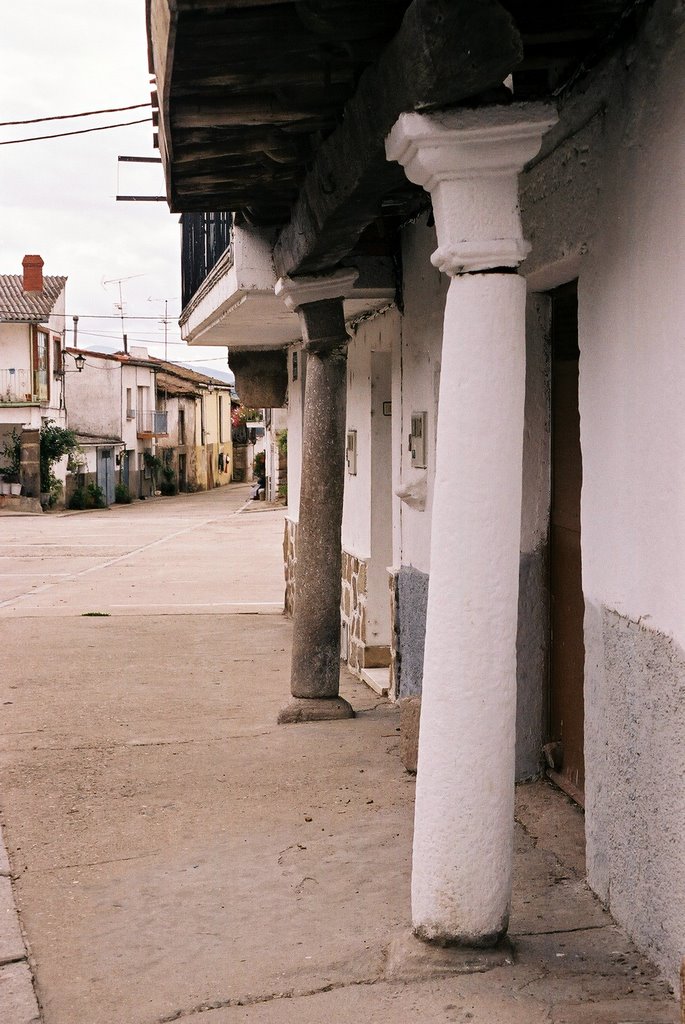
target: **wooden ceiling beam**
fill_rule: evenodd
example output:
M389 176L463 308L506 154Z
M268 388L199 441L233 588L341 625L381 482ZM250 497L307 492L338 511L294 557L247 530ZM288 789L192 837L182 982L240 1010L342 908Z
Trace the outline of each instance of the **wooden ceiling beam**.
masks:
M172 130L184 129L238 127L249 125L278 125L283 123L304 122L319 123L336 116L339 106L324 93L320 96L322 101L319 105L294 104L280 101L272 96L252 96L244 98L233 98L223 103L202 104L185 101L176 104L171 117Z
M383 142L401 112L414 109L425 110L454 104L499 85L521 60L523 53L521 38L511 17L496 0L413 0L399 30L376 64L364 72L354 95L345 107L342 122L320 147L293 209L290 222L280 233L273 255L280 276L322 272L332 268L351 251L362 231L378 217L383 199L407 182L399 165L387 163Z

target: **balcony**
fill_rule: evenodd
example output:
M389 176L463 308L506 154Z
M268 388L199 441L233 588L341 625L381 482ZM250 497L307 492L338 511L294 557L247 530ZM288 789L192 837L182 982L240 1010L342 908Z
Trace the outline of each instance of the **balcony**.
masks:
M182 305L185 307L221 258L232 246L232 218L230 213L223 212L183 214L181 218L182 232L182 256L181 260L182 278ZM230 254L224 262L231 262Z
M168 415L166 411L151 411L147 412L138 412L137 417L137 438L146 438L164 436L168 436L167 421Z
M31 370L11 368L0 369L0 404L32 404L39 401L38 392L34 385L34 375Z
M181 337L190 344L229 346L234 351L250 351L282 348L300 338L299 318L287 309L283 300L275 295L276 275L273 260L273 230L232 224L230 245L218 259L189 299L185 303L180 317ZM394 271L389 259L375 258L359 269L359 278L353 292L345 302L345 315L350 318L379 308L393 301L395 293ZM196 266L206 265L206 237L198 230L194 241L200 250ZM184 245L190 246L192 238L189 228L184 235ZM188 252L183 249L189 265L193 263Z

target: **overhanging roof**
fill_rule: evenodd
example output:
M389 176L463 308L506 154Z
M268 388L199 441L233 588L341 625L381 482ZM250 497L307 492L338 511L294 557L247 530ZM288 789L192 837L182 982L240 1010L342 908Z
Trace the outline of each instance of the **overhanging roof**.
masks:
M401 112L506 101L511 98L501 82L512 73L515 101L559 97L625 33L631 33L649 0L579 0L565 4L525 0L297 0L147 0L150 65L157 81L159 143L171 209L181 211L231 210L248 223L279 227L274 259L278 276L326 273L352 252L366 228L382 220L396 222L414 214L426 195L407 182L400 166L386 161L383 140Z

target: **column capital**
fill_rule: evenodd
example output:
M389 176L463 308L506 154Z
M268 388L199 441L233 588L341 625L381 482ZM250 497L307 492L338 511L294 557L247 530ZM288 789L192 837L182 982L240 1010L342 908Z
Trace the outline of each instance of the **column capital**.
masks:
M409 180L422 186L431 194L439 246L431 258L434 265L451 276L499 267L516 267L526 256L530 248L522 234L518 201L518 175L525 165L539 150L543 134L556 122L558 116L552 107L538 102L498 107L453 110L427 114L403 113L394 125L386 141L386 156L403 166Z
M343 268L326 275L320 276L282 277L277 280L275 287L275 294L283 299L287 308L295 313L301 307L308 304L338 298L342 299L350 295L358 276L358 271L354 268Z

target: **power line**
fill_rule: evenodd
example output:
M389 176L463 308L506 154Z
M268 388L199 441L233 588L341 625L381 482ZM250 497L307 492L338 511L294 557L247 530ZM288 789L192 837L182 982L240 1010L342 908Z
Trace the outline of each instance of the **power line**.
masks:
M8 145L71 136L123 127L152 121L152 117L109 125L47 135L10 140L4 140L0 141L0 145Z
M120 314L78 314L80 319L113 319L120 320ZM0 322L3 322L2 317L7 315L14 316L25 316L25 310L12 310L0 306ZM161 317L152 315L134 315L126 314L126 320L150 320L159 321ZM53 315L66 318L73 317L73 313L67 312ZM66 329L71 331L71 328Z
M106 108L99 110L94 110L71 114L66 114L42 117L30 119L0 122L0 127L23 125L66 119L71 119L108 113L126 111L151 106L150 101L144 103L112 108Z

